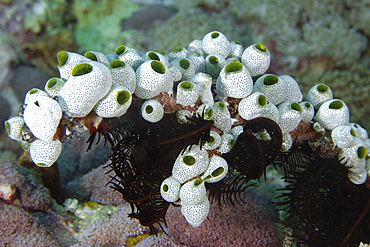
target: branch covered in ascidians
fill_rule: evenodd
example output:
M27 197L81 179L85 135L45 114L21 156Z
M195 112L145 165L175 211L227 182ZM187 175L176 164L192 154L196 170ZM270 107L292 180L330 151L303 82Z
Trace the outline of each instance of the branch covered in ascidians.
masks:
M117 47L111 55L92 50L82 55L65 50L57 54L60 76L48 80L43 90L34 88L27 93L19 114L4 122L10 138L19 142L38 166L49 167L56 162L61 152L63 142L69 142L86 130L90 133L88 150L101 139L111 146L112 154L109 158L108 173L112 174L109 186L121 193L124 199L131 204L132 212L129 216L156 232L155 224L166 225L165 214L170 204L181 205L181 212L191 226L198 227L207 218L210 208L210 199L219 203L244 203L239 194L249 186L251 180L260 179L269 164L284 171L286 181L291 183L283 194L286 201L282 204L289 208L287 224L298 231L297 238L305 242L329 246L323 236L330 235L332 225L322 224L327 218L340 219L347 216L354 219L346 221L346 228L336 221L328 221L341 228L330 239L339 244L367 239L361 233L369 229L361 223L370 222L368 201L370 164L369 157L370 142L367 131L358 124L349 122L349 109L342 100L333 98L333 93L329 86L323 83L312 86L304 100L297 81L289 75L277 75L267 73L270 63L270 52L264 44L251 44L245 48L240 42L230 41L222 32L214 31L206 34L202 39L193 40L187 47L174 47L167 52L149 51L143 55L133 48L122 45ZM335 210L330 207L331 199L340 202L345 201L348 205L336 205L344 210ZM321 207L326 209L323 216L317 209ZM347 207L357 203L356 207Z

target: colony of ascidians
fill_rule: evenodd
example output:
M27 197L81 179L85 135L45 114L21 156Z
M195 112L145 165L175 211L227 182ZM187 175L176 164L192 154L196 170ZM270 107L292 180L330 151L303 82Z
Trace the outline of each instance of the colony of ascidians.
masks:
M205 220L209 212L210 204L207 191L214 195L225 193L224 199L233 199L228 195L243 190L241 183L260 177L267 165L273 164L278 154L290 152L295 145L305 142L316 143L310 147L314 150L319 145L323 154L333 151L338 162L348 169L346 179L357 185L365 183L370 172L369 152L370 144L367 131L358 124L349 122L349 109L342 100L333 98L333 93L328 85L322 83L314 86L310 89L304 100L298 84L290 75L265 74L270 64L270 51L262 44L253 44L245 48L241 43L228 40L222 32L214 31L207 34L201 39L194 40L186 47L175 47L165 53L160 51L149 51L143 54L130 47L118 46L112 55L90 50L83 55L63 50L57 54L60 76L48 79L44 89L33 88L26 94L24 102L18 115L7 120L5 124L9 137L19 142L24 149L29 151L33 161L37 166L50 167L58 158L62 149L62 143L80 135L84 131L89 131L93 139L98 135L103 135L112 146L111 168L115 173L111 183L134 207L131 216L140 220L142 224L150 226L164 220L164 215L169 203L181 205L181 212L192 226L197 227ZM249 168L260 164L244 164L252 161L265 164L260 170L249 172ZM136 182L149 185L147 189L133 186ZM153 220L145 223L144 214L151 215ZM167 153L159 154L162 146ZM169 136L162 136L166 128ZM157 168L153 168L149 163L155 163Z

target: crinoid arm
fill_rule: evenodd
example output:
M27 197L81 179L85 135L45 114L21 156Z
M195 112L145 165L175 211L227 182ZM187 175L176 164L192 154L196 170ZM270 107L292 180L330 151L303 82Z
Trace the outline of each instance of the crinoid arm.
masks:
M282 137L281 130L275 122L266 118L258 118L253 120L247 121L243 128L244 132L239 135L234 146L230 152L222 156L228 162L229 168L228 175L222 180L217 183L206 185L210 192L211 199L216 200L221 204L229 202L241 204L240 193L251 185L247 183L251 180L260 178L265 171L266 167L272 163L272 162L278 154L282 143Z
M312 150L308 143L293 148L290 152L280 156L280 165L284 167L285 173L285 179L289 184L286 188L281 189L283 202L277 204L287 210L287 218L285 222L288 226L294 229L293 234L300 242L313 246L357 246L359 238L364 242L370 242L370 191L365 184L361 185L355 185L348 180L347 173L347 168L339 162L337 157L331 158L323 158Z
M110 187L121 193L124 199L131 204L132 210L130 217L138 219L142 225L147 226L155 233L153 224L165 222L164 217L169 205L161 196L159 192L159 186L166 177L170 176L174 161L179 154L188 147L200 143L205 143L208 139L212 122L196 117L189 118L188 124L181 124L176 121L174 114L168 114L159 122L155 124L142 120L137 111L132 111L121 118L109 122L112 126L111 131L103 135L108 142L112 144L112 154L110 157L111 163L107 166L109 174L113 174L109 183Z

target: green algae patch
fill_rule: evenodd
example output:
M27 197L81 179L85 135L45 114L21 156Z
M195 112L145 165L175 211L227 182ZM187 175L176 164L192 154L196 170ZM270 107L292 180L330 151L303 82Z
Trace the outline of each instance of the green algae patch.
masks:
M122 32L121 27L122 20L130 17L135 12L140 9L139 5L129 0L102 0L97 3L93 0L75 0L73 4L72 10L76 20L76 25L74 31L74 33L77 43L84 48L84 50L100 51L106 54L110 53L115 50L117 44L122 44L122 41L130 39L130 37L135 34L131 32Z
M117 98L116 96L118 104L122 105L126 103L130 98L131 96L130 92L126 91L121 91L117 93Z

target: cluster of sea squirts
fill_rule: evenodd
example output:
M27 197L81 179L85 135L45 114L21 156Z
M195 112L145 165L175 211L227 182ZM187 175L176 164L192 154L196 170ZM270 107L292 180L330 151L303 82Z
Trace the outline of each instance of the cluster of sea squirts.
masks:
M49 167L57 161L62 149L62 142L69 141L84 131L109 133L111 127L106 120L123 117L134 105L139 106L137 116L152 124L159 123L167 114L173 114L178 124L194 123L193 118L200 118L211 123L206 141L186 147L175 157L171 174L162 181L158 190L165 201L181 205L181 212L192 226L199 226L207 217L210 208L206 184L219 182L234 172L240 172L228 163L226 158L238 141L238 137L245 131L244 126L254 119L267 119L278 125L282 140L278 152L288 152L297 140L297 136L291 135L303 124L322 134L337 149L340 162L348 168L348 179L355 184L364 184L370 172L369 152L370 142L367 131L358 124L349 122L349 109L342 100L333 98L333 93L327 84L314 85L309 91L304 100L297 81L289 75L265 74L270 64L270 52L264 44L252 44L247 47L237 41L231 41L218 30L206 34L202 39L195 39L186 47L175 47L166 52L152 50L142 54L133 48L121 45L111 54L105 54L95 51L88 51L83 55L66 51L59 52L57 56L60 76L51 78L46 83L44 89L33 88L26 94L24 103L18 115L7 120L5 124L9 137L19 142L23 148L29 152L34 163L39 166ZM252 134L258 139L269 143L273 138L267 129L262 127Z

